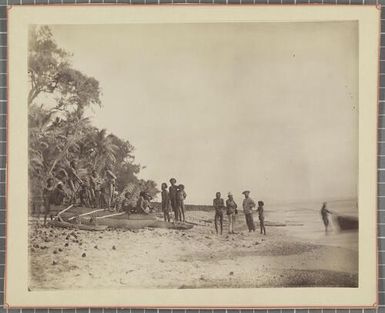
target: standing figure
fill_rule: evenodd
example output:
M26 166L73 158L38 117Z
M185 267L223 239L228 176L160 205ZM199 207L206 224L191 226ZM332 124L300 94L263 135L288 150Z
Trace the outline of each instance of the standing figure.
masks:
M225 208L224 201L221 197L221 193L219 192L216 193L216 197L217 198L213 199L213 204L215 211L215 215L214 219L216 234L218 234L218 221L220 225L220 233L222 236L223 228L223 209Z
M94 208L100 208L101 206L100 200L101 186L101 182L99 177L96 171L94 170L92 170L91 175L89 180L90 182L90 190L91 194L92 204Z
M260 224L260 233L266 235L266 231L264 221L264 202L262 201L258 201L258 206L257 210Z
M234 234L234 229L235 215L237 212L237 205L235 202L231 193L228 193L228 198L226 201L226 208L227 208L226 212L228 216L229 222L229 234Z
M118 191L115 190L113 195L113 199L112 206L114 211L119 212L121 207L121 198L120 200Z
M170 200L169 193L167 190L167 185L166 183L162 183L161 186L162 191L161 192L161 199L162 210L164 217L164 221L170 222L170 213L169 215L170 207Z
M327 209L327 202L323 202L323 204L321 210L321 215L325 228L325 232L328 232L329 220L329 214L332 214L332 212Z
M108 210L108 197L109 193L108 188L108 182L105 180L104 179L101 183L100 188L100 199L99 197L100 203L100 208L106 210Z
M178 186L177 195L177 208L179 219L179 221L181 221L185 222L185 214L184 200L186 199L187 195L184 189L185 188L183 184L181 184Z
M249 232L254 231L255 231L255 225L253 217L253 213L252 209L256 207L256 205L254 201L249 197L250 191L249 192L248 190L241 193L245 196L245 199L243 201L243 208L246 220L246 223L248 227Z
M47 217L50 213L51 209L51 203L52 195L54 188L54 182L53 178L48 178L47 180L47 184L43 189L43 195L44 215L44 226L46 225ZM50 217L52 221L53 216L51 215Z
M64 200L67 195L65 191L64 192L63 183L59 181L56 187L53 191L51 197L51 203L59 206L63 204Z
M107 194L107 204L108 210L111 210L113 206L114 201L115 189L116 177L114 173L111 170L107 169L106 172L106 180L107 186L106 190Z
M174 213L174 221L178 221L179 219L177 203L177 195L178 187L176 184L176 180L175 178L171 178L170 181L171 185L169 188L169 194L171 207Z
M80 196L80 203L82 207L91 207L91 198L90 187L89 183L87 179L84 179L80 187L79 198Z
M82 181L79 177L78 175L77 164L75 160L72 160L70 163L70 167L68 171L68 177L69 175L68 182L69 186L72 193L71 201L74 205L76 202L77 198L77 194L81 185L82 185Z

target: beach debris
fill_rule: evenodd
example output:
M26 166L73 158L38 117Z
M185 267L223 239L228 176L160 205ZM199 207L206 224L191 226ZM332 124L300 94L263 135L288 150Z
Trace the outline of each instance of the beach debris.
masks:
M96 249L98 249L98 246L96 245L93 247Z
M53 254L57 254L59 252L55 249L53 252Z
M82 257L86 257L86 253L84 253L83 252Z
M234 275L234 272L232 270L229 274L230 276Z
M60 252L64 251L60 248L58 248L58 251Z
M163 259L159 259L159 262L164 263L165 261Z
M64 246L67 247L69 246L68 241L67 244L66 242Z
M254 244L255 245L259 245L260 244L257 240Z
M57 261L53 260L52 265L57 265L59 263Z
M116 248L114 244L112 247L113 250L116 250Z

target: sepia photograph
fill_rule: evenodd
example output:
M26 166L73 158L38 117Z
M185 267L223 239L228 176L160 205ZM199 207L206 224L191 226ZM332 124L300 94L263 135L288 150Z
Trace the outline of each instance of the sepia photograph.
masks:
M246 18L238 21L160 22L109 23L45 21L28 23L24 33L26 52L26 91L23 106L27 107L27 168L26 179L28 198L23 209L27 224L27 290L31 296L36 292L120 291L184 290L182 292L252 290L258 296L258 290L315 290L355 292L370 285L362 278L362 252L362 241L371 222L361 218L375 216L375 209L359 195L362 190L362 132L365 103L361 101L360 22L355 19L250 21Z
M358 101L357 22L323 23L252 23L157 25L34 25L30 26L28 66L31 87L28 97L29 119L29 176L30 208L29 231L30 289L52 289L118 287L173 288L358 287L358 264L357 143Z

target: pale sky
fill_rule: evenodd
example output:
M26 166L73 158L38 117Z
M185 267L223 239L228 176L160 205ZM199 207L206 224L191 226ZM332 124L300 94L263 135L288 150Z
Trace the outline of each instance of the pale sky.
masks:
M358 35L356 22L325 22L321 23L263 23L123 25L51 26L58 45L74 53L73 66L100 81L103 92L103 108L94 110L92 114L94 124L130 141L135 147L136 161L147 168L141 172L140 177L156 181L158 185L172 177L186 186L187 203L211 204L216 191L221 191L224 197L230 190L241 202L241 191L249 189L254 200L264 199L267 203L282 203L287 201L355 198L357 194L358 152L357 138L358 82Z

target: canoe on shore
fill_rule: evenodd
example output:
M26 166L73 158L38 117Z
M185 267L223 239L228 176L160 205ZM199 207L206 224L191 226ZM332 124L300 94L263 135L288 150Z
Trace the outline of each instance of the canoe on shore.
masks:
M186 230L191 229L194 225L187 223L172 223L156 219L156 216L149 214L128 214L125 212L113 212L101 209L88 208L82 207L72 207L70 208L62 208L55 220L51 225L53 226L69 228L72 227L87 230L103 230L107 228L122 228L131 230L145 228L160 228L169 229Z

